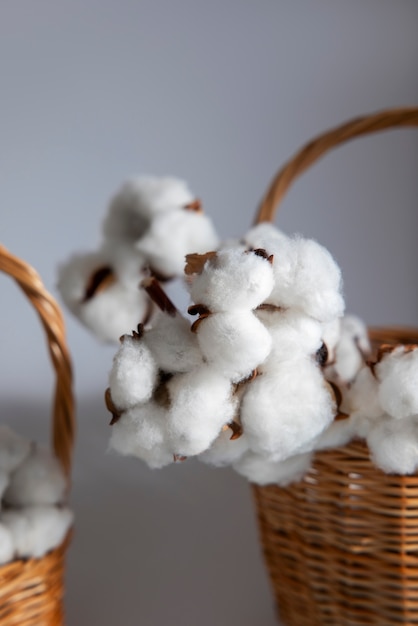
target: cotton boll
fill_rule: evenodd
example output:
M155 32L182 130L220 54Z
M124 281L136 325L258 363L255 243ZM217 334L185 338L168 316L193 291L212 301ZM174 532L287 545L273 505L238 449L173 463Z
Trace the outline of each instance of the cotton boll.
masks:
M198 455L208 449L219 434L223 426L232 421L236 410L236 400L233 396L231 382L209 366L204 365L194 371L184 374L177 374L167 384L171 402L171 406L169 410L169 432L173 447L176 454L187 456Z
M355 424L353 422L350 418L345 418L333 422L326 428L314 443L314 450L320 450L333 449L347 445L355 436L356 432Z
M249 446L247 438L244 432L240 437L231 440L232 431L228 428L220 433L210 447L198 457L200 461L218 467L231 465L237 462L248 450Z
M249 310L254 309L266 299L270 293L273 286L273 273L271 263L263 257L251 252L243 252L239 249L220 250L216 256L205 262L202 273L194 278L190 290L192 301L197 304L203 304L212 312L222 312L242 309Z
M315 241L301 238L283 239L279 247L279 252L275 253L275 262L273 266L275 282L274 288L267 301L278 306L297 309L311 316L320 321L325 322L341 316L344 309L344 300L341 292L342 282L340 270L329 252L322 246Z
M66 493L67 483L60 464L58 460L47 450L41 447L33 446L30 453L23 462L11 476L9 486L4 494L4 498L7 503L12 506L24 506L42 504L56 504L62 502Z
M279 311L259 310L256 315L268 329L272 338L272 350L262 369L264 371L273 371L277 363L298 359L302 357L314 356L322 344L322 335L323 329L321 324L316 320L300 312L292 310Z
M1 517L1 522L11 533L17 556L23 558L39 558L61 544L73 522L73 514L69 509L50 506L35 506L24 508L18 511L5 511Z
M111 200L108 210L103 223L103 233L107 241L116 241L132 245L145 235L154 217L160 213L184 207L194 201L194 196L184 181L173 177L157 177L144 176L135 177L124 182Z
M328 322L323 323L322 328L322 340L326 347L328 355L327 363L334 361L335 357L335 352L337 344L341 334L341 319L343 319L338 317Z
M115 343L123 333L129 332L150 315L153 308L146 293L137 287L144 276L142 269L142 259L136 252L128 256L119 251L111 254L108 247L95 252L75 255L59 268L58 289L66 306L81 322L101 340ZM93 284L95 276L100 278L96 290Z
M269 222L261 222L250 229L244 236L243 241L247 248L256 249L262 248L271 251L272 246L279 244L284 240L289 238L273 224Z
M153 271L157 272L165 277L182 276L184 272L186 254L194 253L203 253L216 249L219 244L219 240L211 220L205 215L182 208L174 211L162 213L155 218L146 234L137 242L137 250L144 255Z
M0 565L7 563L13 559L15 553L15 549L12 535L9 529L5 525L0 522Z
M145 343L142 338L136 338L132 336L125 335L119 349L114 357L111 371L109 377L109 383L112 400L115 406L120 410L125 410L139 403L147 402L151 397L158 380L158 368L154 358L150 350Z
M343 397L343 401L341 405L341 409L344 413L353 414L370 418L379 418L384 412L380 404L378 394L379 383L373 374L369 366L364 365L357 375L354 381L347 387L342 387Z
M152 468L161 468L173 462L173 451L170 446L167 431L167 417L166 410L153 401L137 406L125 412L122 416L112 427L109 449L125 456L134 456L142 460Z
M241 404L241 420L243 428L249 440L251 449L258 454L270 455L274 461L281 461L293 455L310 449L316 439L333 420L336 410L334 398L326 384L319 369L311 359L298 359L287 362L278 363L273 371L265 372L262 376L258 376L249 386Z
M190 331L190 322L178 314L171 316L165 313L161 313L154 317L151 328L144 333L144 341L152 353L155 360L162 371L172 373L190 371L202 364L202 356L198 344L196 335Z
M367 437L367 441L373 463L386 473L409 474L415 473L418 467L418 427L417 418L405 418L401 421L395 420L388 416L386 416L375 422Z
M0 424L0 473L9 473L14 471L24 460L30 452L31 443L19 435L14 432L11 428L4 424Z
M352 382L357 374L364 364L366 357L370 355L371 349L367 328L360 318L352 315L346 315L341 319L340 328L340 336L336 345L335 350L334 362L327 370L327 377L338 382L348 383Z
M418 348L410 351L404 346L399 346L392 352L383 356L382 360L376 366L376 374L380 382L378 395L381 406L387 413L396 419L402 419L418 413Z
M234 469L240 474L247 478L250 482L261 485L276 484L282 486L286 486L291 483L301 480L310 468L312 457L311 453L298 454L290 457L283 461L272 461L265 458L265 456L248 452L234 465Z
M233 311L232 312L216 313L209 316L200 323L197 330L198 343L205 360L233 382L237 382L249 376L255 368L265 360L270 352L272 344L271 335L262 323L249 311Z

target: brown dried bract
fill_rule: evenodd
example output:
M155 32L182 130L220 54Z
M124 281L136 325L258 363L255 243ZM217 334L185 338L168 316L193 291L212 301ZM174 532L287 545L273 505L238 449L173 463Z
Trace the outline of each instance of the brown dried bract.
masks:
M86 286L85 293L82 302L86 302L93 298L96 295L104 291L109 287L116 282L116 278L114 274L113 269L109 266L103 266L94 271L94 272L90 277L88 282Z
M141 287L143 287L150 297L152 301L156 304L161 311L164 312L173 317L177 314L177 309L174 304L170 299L161 286L158 281L153 275L144 279L141 283Z
M232 431L232 434L230 438L231 441L235 440L241 437L243 433L243 429L241 424L235 421L230 422L232 423L227 424L228 428Z
M175 462L184 462L189 457L181 455L177 454L173 454L174 463Z
M186 275L199 274L201 273L205 264L207 260L213 259L217 255L217 251L211 251L203 254L193 253L186 255L186 260L185 271L184 269Z
M198 329L198 328L203 321L204 320L210 316L212 314L209 312L207 313L202 313L197 320L195 320L191 326L190 330L194 333L196 333Z
M107 388L105 392L105 402L107 410L112 414L112 418L109 425L113 425L119 420L123 413L123 411L120 411L114 404L111 395L110 388Z
M285 310L285 308L268 303L262 303L255 309L258 310L272 312L280 312Z
M252 249L250 252L254 253L256 255L266 259L270 264L273 264L274 259L274 255L273 254L269 255L265 249L261 248L256 248L258 249Z
M195 212L201 214L203 214L203 208L202 203L200 199L195 199L194 201L184 206L184 209L190 211Z

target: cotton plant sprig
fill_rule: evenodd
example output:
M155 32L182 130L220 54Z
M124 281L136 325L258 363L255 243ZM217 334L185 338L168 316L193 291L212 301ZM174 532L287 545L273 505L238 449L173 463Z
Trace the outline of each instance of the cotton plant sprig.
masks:
M0 427L0 566L17 558L40 558L62 542L73 522L73 512L66 506L67 482L58 460L46 449L21 437L4 424Z
M191 252L201 252L218 247L219 239L211 221L204 213L201 205L184 181L171 177L138 177L127 180L114 195L110 202L102 224L100 244L96 250L75 254L59 268L57 287L66 306L93 334L103 341L114 342L128 329L135 328L138 323L146 324L156 310L145 291L138 290L138 284L151 273L161 279L168 280L182 275L185 255Z

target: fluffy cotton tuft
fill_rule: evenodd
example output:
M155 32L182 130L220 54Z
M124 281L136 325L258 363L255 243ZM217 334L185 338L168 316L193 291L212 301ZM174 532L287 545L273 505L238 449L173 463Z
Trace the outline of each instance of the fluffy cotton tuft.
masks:
M298 359L293 361L278 363L274 371L267 372L250 383L247 391L243 398L241 409L241 421L251 447L257 454L270 456L273 461L281 461L295 454L311 449L315 440L333 420L336 410L334 397L325 383L319 369L314 362L308 359Z
M254 309L268 297L273 287L273 273L271 264L267 259L252 252L244 252L239 249L226 249L218 252L216 256L206 261L202 273L194 277L190 290L192 301L197 304L203 304L212 312L229 312L241 309L250 310Z
M233 420L236 409L236 401L232 394L232 386L229 380L225 378L214 369L209 366L203 366L195 371L185 374L177 374L167 383L171 402L169 413L169 432L175 454L187 456L198 455L209 448L220 432L223 426Z
M403 346L399 346L392 352L383 356L382 360L376 365L376 373L380 382L378 395L381 406L387 413L396 419L403 419L413 415L418 414L418 348L410 351Z
M152 222L148 231L137 243L136 248L147 260L152 270L168 278L183 275L186 255L193 253L204 253L216 249L219 244L219 238L210 219L206 215L182 208L177 210L160 214Z
M10 483L3 497L9 506L23 506L47 504L57 504L63 501L66 492L67 484L63 471L59 462L48 450L37 446L33 446L31 452L11 476Z
M255 249L259 249L261 248L270 251L274 245L280 244L280 243L289 238L285 234L274 225L268 222L261 222L250 229L245 235L242 241L247 248Z
M335 349L333 363L327 370L327 375L338 382L351 383L364 364L367 357L370 356L371 348L367 328L363 321L356 316L350 315L346 315L341 319L340 326L340 334Z
M269 297L268 302L281 307L298 309L320 321L325 322L342 315L344 308L344 302L342 294L342 282L340 270L328 250L313 240L296 237L291 239L284 238L277 245L277 249L274 254L275 260L273 266L275 282L274 289Z
M142 339L138 339L132 336L125 335L121 345L114 358L112 368L109 377L109 383L112 400L116 407L120 410L125 410L139 403L147 402L151 397L154 389L157 383L158 375L158 368L154 358L150 350Z
M249 376L255 368L265 360L270 352L272 344L271 335L262 323L250 311L235 311L229 312L212 314L200 323L197 330L197 336L199 345L206 362L211 365L233 382L237 382Z
M406 418L401 421L385 416L374 422L367 437L367 441L373 463L386 473L409 474L415 473L418 468L418 423L417 418Z
M146 404L137 406L125 412L119 420L112 427L109 448L120 454L127 456L135 456L148 464L152 468L161 468L173 462L173 453L168 439L166 410L152 401Z
M196 335L190 331L190 322L184 318L179 314L172 316L164 313L160 313L154 317L151 328L145 332L143 340L149 348L152 353L153 357L162 371L172 373L190 371L202 364L202 356L198 344Z
M73 514L69 509L50 506L36 506L24 508L18 511L4 511L0 519L0 523L8 529L11 534L16 555L22 558L40 558L48 552L61 544L73 522Z
M146 293L138 287L143 277L143 259L135 252L130 253L120 250L111 252L108 246L96 252L75 255L59 268L58 282L57 286L65 304L80 321L101 340L109 342L116 342L122 334L129 332L150 315L153 308ZM100 275L100 271L108 274L94 293L88 293L94 276Z
M30 442L23 438L6 425L0 424L0 472L10 473L14 471L24 460L29 454L31 447Z
M249 446L247 437L243 434L239 437L235 439L231 439L232 433L232 429L228 428L221 432L212 444L209 449L204 452L198 457L200 461L217 467L228 466L238 462L241 457L248 451Z
M283 461L272 461L267 459L263 456L248 452L238 462L234 464L234 469L240 474L247 478L250 482L261 485L274 484L284 486L300 480L306 474L310 467L312 457L311 453L298 454Z

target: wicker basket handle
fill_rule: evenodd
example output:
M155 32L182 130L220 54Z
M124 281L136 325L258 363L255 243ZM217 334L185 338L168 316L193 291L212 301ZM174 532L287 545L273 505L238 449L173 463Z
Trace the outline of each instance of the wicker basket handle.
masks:
M306 146L296 153L282 168L273 179L268 190L261 202L256 218L255 223L274 221L276 209L289 189L294 180L331 149L353 138L383 130L393 128L413 126L418 126L418 107L391 109L359 117L344 124L328 131L309 142Z
M20 259L12 255L7 249L0 245L0 270L12 277L23 291L37 312L45 331L50 355L56 376L52 421L52 446L57 457L60 461L68 478L71 470L72 452L75 432L74 401L72 387L72 368L68 349L66 344L64 320L60 309L56 301L46 290L38 273L30 266Z

